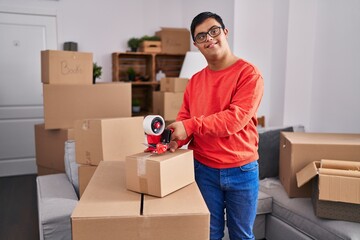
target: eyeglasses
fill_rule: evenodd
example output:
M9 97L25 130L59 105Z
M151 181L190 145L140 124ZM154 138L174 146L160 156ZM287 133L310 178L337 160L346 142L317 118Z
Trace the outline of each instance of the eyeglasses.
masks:
M199 44L205 42L207 38L207 34L208 35L212 37L218 37L216 36L220 35L222 27L218 26L217 27L213 27L207 32L202 32L198 33L195 37L195 42Z

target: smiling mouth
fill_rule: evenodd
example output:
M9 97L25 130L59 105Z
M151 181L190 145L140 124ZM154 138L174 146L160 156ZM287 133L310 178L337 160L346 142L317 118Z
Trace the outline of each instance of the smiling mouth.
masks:
M214 42L206 46L206 48L213 48L216 44L217 46L218 42Z

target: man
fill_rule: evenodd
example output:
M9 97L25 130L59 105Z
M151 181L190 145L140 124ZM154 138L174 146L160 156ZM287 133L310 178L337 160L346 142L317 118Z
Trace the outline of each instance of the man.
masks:
M224 235L224 213L226 208L226 219L230 240L249 239L254 239L252 228L256 215L258 191L258 146L257 119L256 115L263 93L263 80L258 70L250 63L235 56L231 51L227 40L229 32L219 15L209 12L202 12L194 18L191 25L191 33L194 44L206 58L208 66L192 76L184 94L183 103L177 117L177 121L167 127L173 129L172 140L170 144L170 151L174 151L183 145L189 143L188 148L194 151L195 178L211 214L210 227L210 240L222 239Z

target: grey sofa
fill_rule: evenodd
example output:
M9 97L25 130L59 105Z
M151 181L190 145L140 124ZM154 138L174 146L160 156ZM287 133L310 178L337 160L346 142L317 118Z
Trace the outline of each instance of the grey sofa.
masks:
M277 177L278 173L278 148L280 131L303 131L303 127L299 126L290 128L281 128L259 129L260 137L259 145L260 187L256 220L254 226L254 231L256 239L279 240L295 240L322 239L326 240L339 239L360 240L360 223L322 219L315 216L310 198L289 198ZM56 174L37 177L39 219L40 239L71 239L71 227L70 216L78 201L77 184L77 166L74 159L74 154L75 142L66 142L65 147L65 158L66 174ZM229 240L226 230L224 240Z

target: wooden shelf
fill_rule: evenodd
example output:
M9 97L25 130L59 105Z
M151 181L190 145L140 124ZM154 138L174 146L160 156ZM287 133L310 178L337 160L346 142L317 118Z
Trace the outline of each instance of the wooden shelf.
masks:
M147 81L137 81L131 82L132 86L132 98L140 100L141 104L142 113L152 113L152 95L153 91L159 90L160 85L158 81L156 81L156 73L160 71L160 70L165 73L166 77L179 77L180 72L185 56L184 54L151 53L143 52L114 52L112 55L112 71L113 81L117 82L121 81L126 82L128 81L127 71L130 67L133 68L138 76L149 80ZM137 116L140 114L133 114L133 116Z

